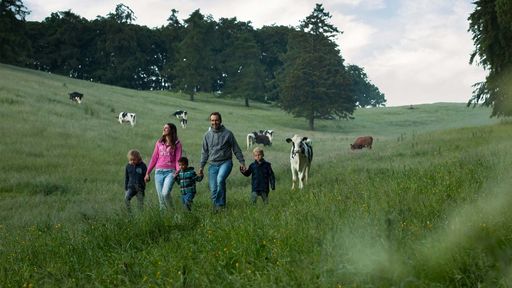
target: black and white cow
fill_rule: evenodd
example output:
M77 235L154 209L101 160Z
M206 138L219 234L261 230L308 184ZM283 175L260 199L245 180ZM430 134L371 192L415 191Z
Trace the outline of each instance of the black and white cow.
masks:
M271 146L272 144L272 139L274 131L272 130L261 130L258 132L255 131L250 133L247 136L247 149L248 149L255 144L262 144L265 146Z
M83 97L83 94L75 91L76 92L69 93L69 98L70 100L78 103L81 104L81 101Z
M287 138L285 142L291 143L290 160L292 176L292 185L291 189L295 189L295 183L298 177L299 183L299 189L303 188L305 183L307 183L309 171L311 164L313 156L313 150L311 142L307 137L303 137L295 135L291 138Z
M181 121L180 122L182 128L186 128L188 120L188 115L187 111L183 110L178 110L172 114Z
M118 120L120 124L126 123L130 123L132 127L136 124L136 113L125 112L121 112L118 117Z

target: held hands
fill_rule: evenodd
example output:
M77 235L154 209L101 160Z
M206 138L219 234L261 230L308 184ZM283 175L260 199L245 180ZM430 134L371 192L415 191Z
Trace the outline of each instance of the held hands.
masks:
M243 164L241 164L240 167L240 172L242 172L242 173L246 171L247 169L245 165Z
M144 178L144 180L146 183L150 182L150 177L147 173Z
M200 168L198 172L198 176L203 177L204 177L203 168Z

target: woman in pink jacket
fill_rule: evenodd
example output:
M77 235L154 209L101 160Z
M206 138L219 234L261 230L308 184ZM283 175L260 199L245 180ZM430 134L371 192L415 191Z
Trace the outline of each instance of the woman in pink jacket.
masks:
M175 125L171 123L164 124L162 135L156 143L144 180L149 183L150 179L150 175L154 167L155 169L155 184L160 207L161 210L172 206L171 195L172 187L174 183L174 177L175 171L179 170L178 160L182 157L182 146L177 135L177 129Z

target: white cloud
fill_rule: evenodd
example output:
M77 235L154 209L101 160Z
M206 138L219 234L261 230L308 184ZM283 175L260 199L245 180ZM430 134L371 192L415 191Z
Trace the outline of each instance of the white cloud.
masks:
M385 94L389 106L439 102L466 102L471 96L472 84L483 79L484 72L477 67L472 67L468 65L469 55L473 49L471 37L467 32L467 23L466 19L470 12L471 7L463 1L448 2L442 1L404 1L398 18L385 28L396 27L395 33L382 33L386 38L379 37L380 33L374 33L376 42L387 42L387 46L376 44L376 48L380 46L379 50L358 57L353 63L364 67L370 78Z

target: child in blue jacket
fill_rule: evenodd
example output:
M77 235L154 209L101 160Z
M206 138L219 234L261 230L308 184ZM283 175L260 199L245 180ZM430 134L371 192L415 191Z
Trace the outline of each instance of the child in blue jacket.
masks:
M147 171L147 166L142 160L141 153L137 150L133 149L128 152L127 157L129 162L125 168L125 204L127 208L128 212L131 212L131 207L130 203L131 199L135 196L137 197L139 210L143 209L145 190L145 184L144 177Z
M255 204L259 195L265 204L268 204L268 196L270 189L275 190L275 176L270 163L264 160L264 152L262 148L256 147L253 151L253 156L255 160L245 171L240 170L243 175L247 177L252 175L251 181L252 185L251 202Z

